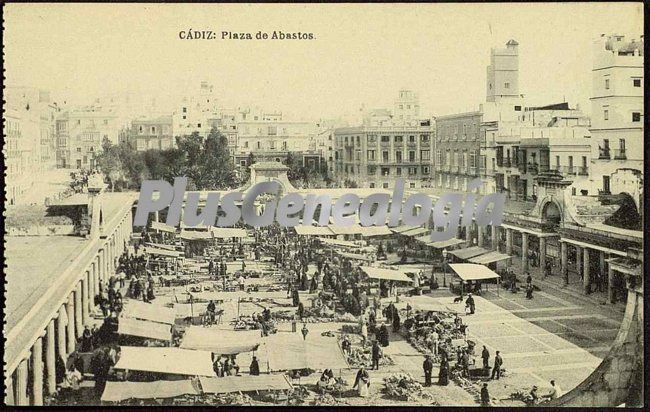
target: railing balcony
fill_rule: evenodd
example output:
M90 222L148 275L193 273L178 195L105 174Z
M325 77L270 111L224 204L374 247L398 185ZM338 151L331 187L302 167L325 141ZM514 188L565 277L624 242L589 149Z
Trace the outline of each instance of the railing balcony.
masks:
M599 155L598 159L602 160L603 159L610 159L611 157L610 152L610 148L608 147L599 147Z
M614 159L617 160L626 160L627 158L625 149L617 149L619 150L614 150Z

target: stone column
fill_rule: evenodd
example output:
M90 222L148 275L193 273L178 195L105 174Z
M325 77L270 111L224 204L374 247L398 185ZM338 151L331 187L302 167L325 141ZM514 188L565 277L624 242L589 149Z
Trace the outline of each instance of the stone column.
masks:
M13 373L8 376L5 376L4 382L5 386L5 393L4 404L8 406L16 406L15 395L15 389L13 381L14 381L14 375Z
M485 231L485 227L483 226L477 225L477 233L478 231L477 238L478 236L477 244L479 247L483 247L484 245Z
M89 295L89 283L88 279L90 274L89 271L85 271L81 282L82 302L82 323L85 325L89 323L89 310L90 310L89 306L90 302Z
M608 301L609 303L613 304L615 303L614 298L614 271L611 265L609 263L608 266L608 287L607 285Z
M29 406L29 401L27 397L28 371L27 360L23 359L18 366L15 372L16 376L15 385L15 402L17 406Z
M579 246L576 246L576 270L579 275L583 275L582 262L583 264L583 248Z
M76 347L75 322L74 293L73 291L69 297L68 301L66 305L68 322L67 327L67 355L75 351Z
M522 254L522 274L523 274L529 271L528 252L528 233L522 232L522 246L521 250Z
M155 222L160 222L159 217L159 211L155 211L154 214L154 218Z
M567 262L568 258L568 253L567 246L566 242L560 242L561 256L561 275L564 279L564 285L568 285L569 281L568 274L568 266Z
M546 238L544 237L539 237L539 265L543 275L546 276Z
M470 224L466 226L466 233L465 240L471 244L472 242L472 224L470 221Z
M590 266L590 262L589 260L590 256L589 249L585 248L583 251L584 262L583 267L584 272L583 273L583 282L585 294L591 293L591 287Z
M61 357L65 359L67 354L66 345L66 324L65 320L67 319L66 306L65 304L59 308L59 312L56 320L57 324L57 343L58 351Z
M76 337L79 338L82 336L83 330L83 324L84 326L82 315L82 287L80 281L76 286L74 293L75 302L74 307L75 305L75 321Z
M97 293L96 289L95 268L95 262L94 259L89 269L89 310L91 313L94 312L95 303L94 305L94 298Z
M605 257L605 252L600 250L599 255L599 276L598 283L599 291L602 291L606 276L605 264L606 266Z
M507 227L506 232L506 254L508 255L512 255L513 251L513 230Z
M32 348L31 363L32 361L32 406L43 406L43 352L42 337L38 337Z
M55 321L53 318L48 325L46 333L46 371L47 377L46 382L47 394L50 395L56 391L56 372L55 367L56 363L55 332Z
M495 251L499 251L498 233L499 227L497 226L492 225L491 228L491 236L492 242L491 249Z

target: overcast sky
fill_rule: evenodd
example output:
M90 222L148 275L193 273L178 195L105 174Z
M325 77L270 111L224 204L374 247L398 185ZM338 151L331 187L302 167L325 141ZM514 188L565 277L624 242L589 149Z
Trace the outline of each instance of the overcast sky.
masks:
M125 91L182 95L205 79L215 86L226 105L255 104L303 118L333 117L357 109L363 102L369 107L390 107L399 88L411 88L419 93L423 114L440 115L476 109L485 98L485 75L491 47L502 47L511 37L520 43L520 88L530 105L567 101L589 112L593 40L603 33L617 33L637 37L643 33L642 3L506 4L482 4L230 5L180 4L156 5L132 4L5 4L5 64L7 85L36 86L75 102L91 101L97 95ZM241 32L314 32L315 40L179 40L178 32L187 29Z

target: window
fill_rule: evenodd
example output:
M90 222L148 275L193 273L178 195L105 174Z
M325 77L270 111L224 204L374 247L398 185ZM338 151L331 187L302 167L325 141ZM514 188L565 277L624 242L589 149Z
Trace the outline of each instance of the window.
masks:
M559 170L560 164L560 156L556 156L556 165Z
M288 142L284 141L282 143L282 150L287 150L287 143Z
M521 111L521 106L519 105L515 106L514 105L514 110L517 111Z
M511 88L510 87L510 83L509 82L505 82L504 84L504 88L507 89Z
M608 120L608 110L604 110L603 115L604 120Z
M248 148L249 147L249 143L250 142L246 141L244 143L244 148Z
M416 136L413 135L409 136L409 143L415 143L415 137Z
M610 87L610 83L609 79L605 79L605 89L607 89L607 91Z
M187 118L186 115L183 115L182 118L184 120L188 119Z
M386 143L390 141L389 136L381 136L381 141L382 143Z
M416 184L412 182L410 184L409 182L409 187L412 189L416 188Z
M397 167L396 170L396 176L400 176L402 175L402 171L400 167Z
M151 134L155 134L156 133L156 129L155 126L152 126L151 129Z
M409 167L408 169L409 175L416 175L417 173L417 168L415 167Z
M257 149L261 149L261 142L259 141L257 141Z
M641 87L641 79L639 78L634 78L633 81L633 87Z
M182 110L183 113L186 113L187 112L187 108L185 107L183 107Z
M201 128L201 123L198 123L197 126L197 128Z
M375 150L368 150L367 153L368 160L373 161L375 160Z
M403 105L401 103L399 106L399 109L403 109Z
M428 175L430 172L430 170L429 166L423 166L422 168L422 172L424 175Z
M428 150L421 150L421 159L422 161L426 161L430 160L430 151Z
M407 105L407 109L410 109L412 107L409 105Z
M144 128L143 130L143 126L139 126L139 133L142 134L143 134Z
M384 168L381 168L381 175L384 176L389 176L390 172L390 169L386 167L382 167Z
M632 115L632 122L640 122L641 114L640 112L633 112Z
M375 183L370 183L369 186L371 188L375 188Z
M274 150L275 148L275 141L270 141L270 149Z
M108 120L106 119L104 119L103 122L104 125L108 125Z
M77 152L81 152L81 147L78 147L76 148Z
M382 161L385 163L389 162L389 155L388 151L383 151L382 154Z
M414 151L409 151L409 162L415 162L416 160L416 152Z
M401 136L395 136L394 138L394 142L397 143L402 143L403 141L403 137Z
M384 189L388 189L389 188L389 184L385 182L382 184L382 186Z
M395 158L397 163L401 163L402 161L402 152L400 151L396 151L395 154Z
M425 134L421 135L421 142L429 142L429 136L430 135Z

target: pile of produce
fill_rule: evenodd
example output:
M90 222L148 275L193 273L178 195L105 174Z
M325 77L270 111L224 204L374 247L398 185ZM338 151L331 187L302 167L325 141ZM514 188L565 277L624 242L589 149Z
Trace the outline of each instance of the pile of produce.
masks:
M287 404L292 406L304 404L305 400L310 394L310 393L305 387L301 386L296 386L288 393L288 397Z
M251 397L246 394L234 393L225 394L213 395L213 405L251 405L252 401Z
M318 395L312 400L311 405L314 406L333 406L348 405L348 403L342 400L338 399L331 395L326 393L327 394L322 394Z
M418 382L409 374L399 373L401 374L393 374L383 379L385 387L384 387L383 391L388 397L404 401L408 401L412 402L424 400L432 400L432 395L424 391L422 385Z
M333 320L336 322L356 322L358 321L356 317L349 313L345 313L343 314L337 314L335 315Z
M357 325L356 324L352 325L349 325L345 324L347 325L342 325L341 331L344 333L353 334L359 334L360 332L360 327Z
M336 336L335 332L331 331L326 331L321 333L321 336L332 337L336 337Z
M369 346L366 348L352 346L346 356L348 363L353 367L358 367L362 365L366 366L370 366L372 362L372 358L371 347ZM386 365L394 365L395 363L393 359L388 355L383 355L380 359L379 364L383 366Z

